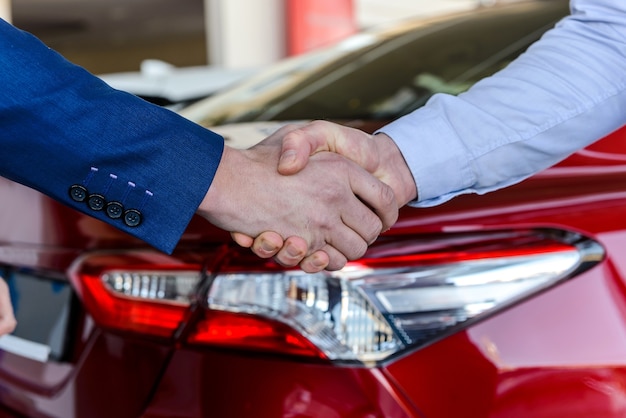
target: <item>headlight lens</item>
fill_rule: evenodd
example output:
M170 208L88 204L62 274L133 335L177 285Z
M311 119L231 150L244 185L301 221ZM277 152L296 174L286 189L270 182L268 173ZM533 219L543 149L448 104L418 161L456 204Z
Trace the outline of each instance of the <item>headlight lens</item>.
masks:
M545 289L603 258L602 248L592 241L575 235L562 235L540 231L530 232L484 236L469 240L460 247L442 246L434 250L432 244L428 245L429 251L419 251L424 245L417 242L407 242L394 252L379 248L380 257L364 259L349 265L341 271L310 274L294 271L272 272L236 272L216 275L208 296L208 309L257 316L281 322L296 330L313 344L330 360L370 362L382 360L405 349L421 345L484 316Z
M361 291L352 281L338 278L325 274L307 274L293 271L280 274L233 274L219 275L212 286L209 296L209 308L214 309L262 316L283 322L300 332L324 353L328 358L350 360L374 360L393 353L403 348L403 344L383 314Z

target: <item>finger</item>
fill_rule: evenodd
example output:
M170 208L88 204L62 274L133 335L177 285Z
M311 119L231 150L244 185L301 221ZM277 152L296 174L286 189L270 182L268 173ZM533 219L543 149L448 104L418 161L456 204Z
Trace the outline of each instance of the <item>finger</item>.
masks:
M397 221L398 215L398 204L392 188L364 170L354 166L349 175L350 186L354 194L374 212L382 224L380 230L376 231L376 222L368 212L361 206L357 206L355 211L351 211L346 213L344 221L348 226L363 231L362 237L371 245L372 239L372 235L378 236L381 230L387 230Z
M329 257L329 262L325 269L329 271L336 271L342 269L346 264L348 260L343 253L339 251L335 248L329 245L325 245L322 249Z
M286 136L292 131L300 129L306 126L306 123L301 122L299 123L293 123L285 124L275 131L262 141L253 146L252 148L259 146L263 146L268 144L272 144L279 143L282 145L285 136Z
M291 130L284 135L278 169L281 174L288 175L297 173L306 165L310 156L318 152L325 151L334 151L337 137L333 124L323 121L315 121L298 129Z
M231 236L234 241L239 245L242 247L249 248L253 245L254 240L255 239L251 237L242 233L235 232L231 232Z
M290 175L299 172L307 164L309 157L319 152L328 151L337 153L351 160L372 173L378 168L378 158L377 151L370 135L360 130L324 121L315 121L307 125L284 133L281 155L279 162L278 171L284 175Z
M288 237L284 244L276 254L274 257L275 261L286 267L293 267L299 265L300 263L305 257L308 251L308 246L306 240L300 237L292 236L293 237Z
M368 247L368 242L362 236L367 228L362 223L356 222L350 225L344 222L340 226L336 226L329 234L325 239L326 243L321 249L328 253L331 260L329 265L337 265L332 261L336 253L340 253L344 265L347 260L355 260L363 256ZM369 222L374 222L378 221L379 226L380 222L377 217L357 200L359 206L363 207L365 212L369 212ZM377 234L373 234L371 239L374 240ZM327 251L327 246L333 249Z
M262 258L268 258L272 257L279 252L284 245L284 241L280 234L270 231L264 232L254 239L254 242L251 248L254 253L258 256ZM305 249L306 252L306 246Z
M12 332L15 328L17 323L14 316L13 307L11 301L8 287L4 279L0 278L0 336Z
M330 262L330 257L325 251L319 250L308 256L303 259L299 265L302 270L308 273L316 273L326 269Z

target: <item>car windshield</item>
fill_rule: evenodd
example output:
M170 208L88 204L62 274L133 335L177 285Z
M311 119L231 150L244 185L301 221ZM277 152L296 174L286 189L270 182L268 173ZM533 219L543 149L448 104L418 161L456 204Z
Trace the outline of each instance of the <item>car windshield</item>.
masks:
M273 120L329 119L386 119L398 117L421 106L435 93L459 94L479 80L502 68L523 51L568 12L568 1L544 1L512 4L500 7L492 7L456 16L398 24L393 30L364 32L332 47L282 61L269 70L239 86L199 102L179 112L184 116L207 127L228 123Z

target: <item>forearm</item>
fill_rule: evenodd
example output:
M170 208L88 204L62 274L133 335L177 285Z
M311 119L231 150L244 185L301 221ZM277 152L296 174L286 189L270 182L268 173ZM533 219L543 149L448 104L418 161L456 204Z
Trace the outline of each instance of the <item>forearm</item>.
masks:
M467 193L485 193L517 182L561 160L577 150L626 124L626 3L609 0L582 0L573 2L574 12L504 70L478 83L467 92L458 96L437 95L424 107L380 130L394 139L410 167L420 195L416 205L428 206L442 203L457 195Z
M0 141L3 149L0 167L0 175L37 189L70 206L119 228L165 251L171 251L208 190L221 157L223 142L221 137L194 124L165 109L152 105L129 94L114 90L81 68L73 65L29 35L15 29L4 22L0 22L0 80L2 95L0 103ZM125 207L140 210L142 217L141 225L129 226L120 219L113 219L103 211L92 210L86 203L73 200L67 191L75 184L84 185L89 192L103 195L107 201L121 201Z

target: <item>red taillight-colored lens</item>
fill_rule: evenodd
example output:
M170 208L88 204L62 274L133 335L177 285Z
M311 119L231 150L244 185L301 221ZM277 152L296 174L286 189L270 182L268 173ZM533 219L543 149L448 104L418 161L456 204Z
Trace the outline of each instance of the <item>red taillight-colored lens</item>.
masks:
M95 255L84 260L73 269L70 275L75 287L87 310L100 326L116 330L129 331L161 337L172 337L174 333L189 314L190 299L193 291L201 280L200 265L181 263L158 254L146 253L129 253L118 255Z
M188 338L189 342L193 344L204 344L229 347L268 351L275 353L325 358L324 354L309 341L290 327L282 323L251 315L216 311L206 311L203 318L199 321L194 330Z
M81 275L80 279L82 283L82 295L84 304L96 322L105 327L121 330L131 331L165 337L171 337L184 318L189 306L184 305L166 304L158 302L139 300L114 295L110 290L106 288L100 277Z

